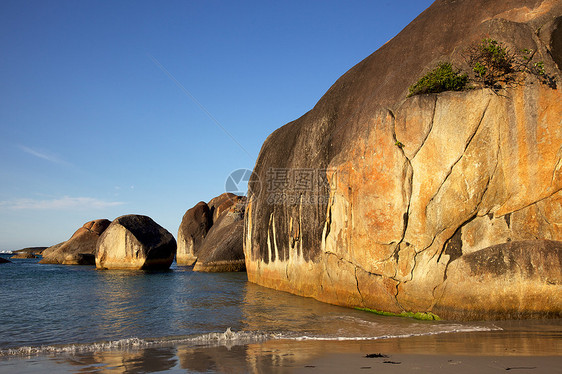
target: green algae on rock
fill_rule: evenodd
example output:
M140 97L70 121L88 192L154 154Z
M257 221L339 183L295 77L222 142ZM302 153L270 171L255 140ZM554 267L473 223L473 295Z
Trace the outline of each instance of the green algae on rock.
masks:
M372 313L379 315L386 316L392 316L412 318L420 320L434 320L438 321L442 319L437 315L430 312L408 312L404 311L400 313L394 313L381 311L373 309L356 307L355 309Z

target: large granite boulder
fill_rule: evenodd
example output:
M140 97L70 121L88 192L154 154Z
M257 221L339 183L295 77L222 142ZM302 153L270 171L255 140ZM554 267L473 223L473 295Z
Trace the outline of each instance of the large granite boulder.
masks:
M97 243L95 257L96 269L134 269L151 270L168 269L173 261L176 253L176 242L173 236L149 217L140 215L127 215L116 218L100 237Z
M562 2L549 0L510 0L504 1L438 0L388 43L342 76L307 114L272 133L264 143L254 170L256 191L249 191L249 202L246 208L244 246L248 276L250 282L340 305L396 312L437 312L446 318L490 318L562 315L562 267L559 254L562 231L562 84L560 69ZM502 41L515 51L527 48L535 51L535 56L556 79L559 88L551 88L528 76L520 85L497 92L485 89L407 97L409 87L440 61L447 60L459 63L469 45L486 37Z
M213 216L209 207L205 202L200 202L192 208L187 210L183 217L178 231L177 240L177 249L176 260L178 265L185 265L189 266L194 264L197 258L201 244L213 224Z
M194 270L199 271L227 272L232 271L245 271L245 265L243 247L243 219L245 203L245 197L229 193L225 193L210 200L208 204L201 202L186 212L178 231L178 253L176 257L178 265L195 265Z
M42 253L43 258L38 262L42 264L88 265L95 265L95 253L97 240L100 236L111 223L108 219L98 219L86 223L73 234L71 238L66 241L45 249Z

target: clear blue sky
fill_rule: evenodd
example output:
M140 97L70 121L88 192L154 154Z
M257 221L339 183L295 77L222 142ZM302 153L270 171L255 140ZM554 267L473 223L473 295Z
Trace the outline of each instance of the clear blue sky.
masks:
M13 1L1 0L0 9L0 250L52 245L69 238L76 229L89 220L133 213L148 215L175 235L184 212L201 200L206 201L224 192L226 179L233 170L253 167L262 143L270 132L310 110L338 77L384 44L433 2L429 0L360 1L226 1L210 0L158 1ZM237 140L233 141L196 102L197 101Z

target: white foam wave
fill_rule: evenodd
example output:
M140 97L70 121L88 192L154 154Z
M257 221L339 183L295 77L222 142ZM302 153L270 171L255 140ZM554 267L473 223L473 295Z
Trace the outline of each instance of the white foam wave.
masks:
M137 338L130 338L128 339L124 339L113 341L88 344L77 344L62 346L45 346L33 347L27 346L11 349L0 350L0 356L29 356L42 354L69 353L91 352L115 349L134 348L148 346L150 342Z
M375 340L397 338L406 338L422 336L427 336L443 334L454 333L472 332L493 331L498 331L503 329L495 326L493 327L473 326L471 327L462 327L439 331L432 331L420 333L398 334L375 336L354 336L346 337L340 336L336 337L314 336L307 336L289 337L285 339L301 341L309 340L330 341L359 341Z
M244 343L261 341L278 338L280 335L278 334L244 331L233 332L229 327L224 333L211 333L185 339L173 340L174 343L190 342L197 343L227 343L232 342L244 344Z
M6 349L0 350L0 357L5 356L29 356L49 354L70 354L113 350L140 349L155 346L162 346L180 344L189 344L209 346L229 346L253 343L277 338L276 334L270 334L244 331L236 332L228 328L224 333L209 333L196 336L176 337L157 339L149 339L131 338L112 341L88 344L77 344L56 346L22 347L11 349Z
M276 339L282 339L300 341L312 340L327 341L358 341L397 338L404 338L452 333L503 330L499 327L469 326L454 325L446 330L416 333L374 336L312 336L304 335L296 336L288 334L244 331L235 332L229 328L223 333L210 333L194 336L172 337L157 339L148 339L132 338L88 344L56 345L51 345L35 347L30 346L0 350L0 357L15 356L30 356L50 354L72 354L103 351L114 350L141 349L156 346L167 346L181 344L209 347L222 346L232 347L231 346L255 343Z

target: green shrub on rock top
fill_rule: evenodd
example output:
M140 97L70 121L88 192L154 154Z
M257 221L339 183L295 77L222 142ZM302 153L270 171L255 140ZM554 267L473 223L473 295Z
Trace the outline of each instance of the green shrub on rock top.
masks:
M522 84L526 75L534 76L542 83L553 89L558 88L555 76L547 74L543 61L536 61L534 58L538 51L526 49L518 52L511 49L503 43L486 37L482 41L474 43L462 53L469 70L469 75L453 68L452 64L448 62L441 62L431 71L424 76L415 84L410 87L408 97L419 94L436 93L447 91L460 91L466 89L483 87L492 89L496 92L505 87L512 87Z
M498 88L504 85L510 85L516 81L516 74L522 70L517 55L509 49L502 43L492 39L486 38L479 43L473 44L465 53L465 58L468 64L475 76L474 79L485 87Z
M464 89L468 82L468 78L467 74L461 74L460 70L455 70L450 62L440 62L436 68L429 72L416 83L409 88L409 96L420 94L433 93L437 93L447 91L459 91Z
M513 87L522 83L525 74L533 76L543 83L554 89L556 88L556 82L553 76L547 75L543 61L535 61L536 50L524 49L520 52L512 50L503 43L489 38L485 38L480 42L474 44L464 52L464 57L474 76L473 81L479 85L497 90L506 87Z

